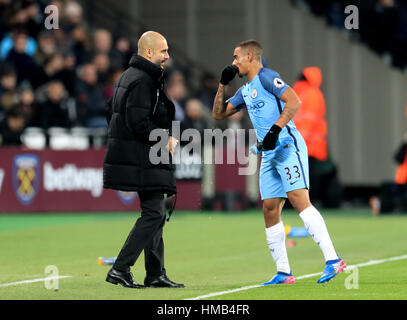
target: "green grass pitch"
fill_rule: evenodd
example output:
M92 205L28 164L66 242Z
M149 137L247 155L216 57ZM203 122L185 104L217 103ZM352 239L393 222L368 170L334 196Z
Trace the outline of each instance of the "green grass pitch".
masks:
M106 274L110 267L97 265L98 256L111 257L116 256L130 230L138 217L139 213L108 213L34 214L0 215L0 299L15 300L57 300L61 299L76 300L128 300L181 300L258 284L268 280L275 274L275 266L266 244L263 217L260 209L244 212L229 213L213 212L175 212L164 230L165 254L165 264L168 276L175 281L185 283L185 289L162 289L152 288L141 290L128 289L105 282ZM351 276L355 282L356 273L342 273L326 284L317 284L317 276L297 280L297 284L260 287L207 298L219 300L338 299L407 299L407 279L405 275L407 260L403 259L358 268L358 289L348 289L345 285ZM324 217L336 249L349 266L373 260L384 259L407 254L407 215L385 215L373 217L368 210L321 210ZM292 239L296 245L287 249L294 275L298 277L323 271L324 262L320 248L309 238ZM49 265L56 265L60 276L70 276L69 278L59 279L58 290L47 290L43 281L13 285L7 284L46 277L45 268ZM294 227L303 227L302 221L294 211L286 210L283 214L283 222ZM145 275L143 253L132 270L135 280L142 283Z

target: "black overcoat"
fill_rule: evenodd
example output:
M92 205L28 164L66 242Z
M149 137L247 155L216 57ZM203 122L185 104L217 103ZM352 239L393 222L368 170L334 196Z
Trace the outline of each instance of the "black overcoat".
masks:
M130 61L130 65L117 81L112 98L108 100L106 116L109 125L105 158L103 168L103 180L104 188L126 191L160 191L169 195L176 194L176 183L174 173L174 167L171 157L169 163L152 164L149 157L150 149L158 141L150 141L149 137L152 130L157 129L165 131L164 137L168 142L168 137L171 133L171 127L175 112L175 106L166 94L163 77L163 69L144 58L134 54Z

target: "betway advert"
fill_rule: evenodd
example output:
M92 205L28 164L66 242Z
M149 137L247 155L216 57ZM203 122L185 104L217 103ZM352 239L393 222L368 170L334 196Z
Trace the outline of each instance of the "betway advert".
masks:
M139 200L136 192L122 192L103 188L103 172L102 168L105 151L104 149L91 149L83 151L31 150L25 150L17 148L0 148L0 212L73 212L96 211L130 211L139 210ZM177 182L178 193L184 192L186 197L179 196L177 202L177 209L200 209L200 180L182 181Z

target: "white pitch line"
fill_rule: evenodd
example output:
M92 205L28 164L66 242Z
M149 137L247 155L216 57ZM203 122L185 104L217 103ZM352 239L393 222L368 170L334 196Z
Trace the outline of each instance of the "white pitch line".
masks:
M47 281L57 279L69 278L72 276L52 276L54 277L49 277L37 279L27 280L15 282L3 284L0 284L0 287L5 287L17 285L34 283L36 282Z
M199 296L192 298L184 299L187 300L198 300L218 296L235 292L248 290L254 288L263 287L263 285L259 284L261 285L257 285L247 286L225 291L211 293L204 295ZM402 256L398 256L384 259L376 260L371 260L367 262L361 263L355 265L351 265L347 266L346 270L350 270L356 267L363 267L368 266L385 263L385 262L396 261L400 260L407 259L407 255L400 255ZM321 272L317 273L314 273L296 277L297 280L299 280L312 277L317 276L321 274Z

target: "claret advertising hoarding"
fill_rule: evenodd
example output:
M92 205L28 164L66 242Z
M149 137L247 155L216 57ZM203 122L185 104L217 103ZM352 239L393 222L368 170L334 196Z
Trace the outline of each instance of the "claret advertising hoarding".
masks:
M105 153L105 149L91 149L83 151L69 150L25 150L18 148L1 148L0 153L0 212L54 212L73 211L77 212L86 211L132 211L140 209L137 192L123 192L103 188L103 171L102 166ZM184 196L177 198L177 209L199 209L201 201L201 181L199 175L194 174L190 179L178 179L177 184L178 192ZM178 176L188 177L188 171L178 172ZM178 169L183 170L183 166Z

